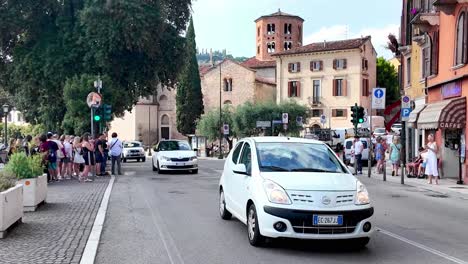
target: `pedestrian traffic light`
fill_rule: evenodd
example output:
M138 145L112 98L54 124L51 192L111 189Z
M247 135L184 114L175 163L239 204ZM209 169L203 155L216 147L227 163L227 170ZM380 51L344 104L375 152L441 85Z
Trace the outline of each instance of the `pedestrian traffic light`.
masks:
M96 123L97 122L101 121L102 117L101 109L99 108L95 108L97 109L94 109L93 119Z
M107 104L103 105L103 113L104 111L103 116L105 121L111 121L112 117L112 106Z
M358 107L356 103L354 106L351 106L351 113L352 111L351 118L352 116L351 123L354 125L352 126L357 126L358 116Z
M364 116L365 116L364 112L364 108L361 106L359 106L357 110L357 119L358 123L364 123Z

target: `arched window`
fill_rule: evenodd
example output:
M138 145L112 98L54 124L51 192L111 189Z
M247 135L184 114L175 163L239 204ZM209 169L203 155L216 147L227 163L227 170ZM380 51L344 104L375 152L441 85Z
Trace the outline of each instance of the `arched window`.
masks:
M224 100L224 105L232 105L232 102L230 100L226 100L225 102Z
M166 95L161 95L159 98L159 102L166 102L168 99Z
M468 54L468 44L467 46L468 38L467 13L468 12L464 11L460 13L460 14L457 21L456 36L455 62L455 66L456 65L466 64L468 59L467 52Z
M170 120L168 116L169 115L163 115L161 118L161 125L165 125L166 126L170 125Z

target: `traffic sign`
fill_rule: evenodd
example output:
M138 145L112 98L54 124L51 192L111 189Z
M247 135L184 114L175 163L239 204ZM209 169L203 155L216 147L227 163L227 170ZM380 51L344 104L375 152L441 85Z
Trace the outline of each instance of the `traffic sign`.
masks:
M412 109L410 108L402 108L401 111L401 120L404 121L408 121L410 114L412 111Z
M89 107L92 108L96 108L100 107L102 100L102 99L101 95L95 92L90 92L92 93L89 93L86 100Z
M298 116L297 118L296 116L296 122L298 126L302 126L303 124L303 117L302 116Z
M265 128L269 127L267 128L271 127L271 121L256 121L256 127L259 128Z
M409 97L407 96L403 96L401 100L401 106L402 110L404 108L411 108L411 101Z
M320 118L320 122L323 124L327 123L326 122L326 117L323 113Z
M282 124L283 123L282 120L273 120L273 124Z
M223 127L224 136L225 135L229 135L230 133L229 125L228 124L224 124Z
M385 102L386 94L386 88L373 88L372 99L372 108L375 109L385 109L385 105L386 101Z
M289 118L288 113L283 113L282 116L282 123L284 124L288 124L288 122Z

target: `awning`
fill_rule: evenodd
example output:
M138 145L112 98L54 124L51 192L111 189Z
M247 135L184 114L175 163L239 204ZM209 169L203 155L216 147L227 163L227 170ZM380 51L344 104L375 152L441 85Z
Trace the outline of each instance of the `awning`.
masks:
M465 127L466 121L466 97L461 97L463 98L458 98L449 100L445 100L427 105L427 107L420 113L418 118L417 123L418 128L423 129L436 129L440 128L445 129L460 129Z
M420 106L416 106L416 108L411 111L409 118L407 122L407 126L410 128L414 128L416 127L416 123L418 119L420 112L427 106L425 105L418 105Z

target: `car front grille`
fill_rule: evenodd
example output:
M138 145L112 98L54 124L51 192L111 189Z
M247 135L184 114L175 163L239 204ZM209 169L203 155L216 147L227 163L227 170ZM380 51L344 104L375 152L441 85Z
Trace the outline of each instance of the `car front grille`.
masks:
M191 159L187 158L179 158L181 159L177 158L171 158L171 161L176 162L187 162Z
M131 150L128 152L133 153L140 153L140 151L138 150Z
M371 208L366 209L349 211L317 211L295 210L265 206L264 211L269 214L272 215L289 220L295 232L305 234L340 234L353 233L359 222L373 215L375 209ZM313 214L330 215L343 215L343 226L313 226Z
M191 169L195 167L191 165L187 165L185 166L167 166L168 169Z

